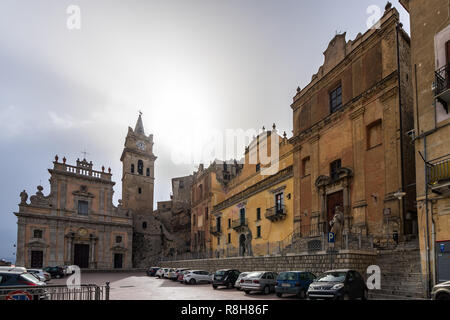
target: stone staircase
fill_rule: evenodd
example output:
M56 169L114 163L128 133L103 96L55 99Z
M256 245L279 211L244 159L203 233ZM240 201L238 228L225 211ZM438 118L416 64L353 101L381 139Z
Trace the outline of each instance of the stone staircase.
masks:
M369 299L380 300L400 300L423 299L425 291L423 285L422 279L419 247L417 241L413 241L398 245L395 249L385 250L378 250L378 255L376 263L381 269L381 290L369 290Z

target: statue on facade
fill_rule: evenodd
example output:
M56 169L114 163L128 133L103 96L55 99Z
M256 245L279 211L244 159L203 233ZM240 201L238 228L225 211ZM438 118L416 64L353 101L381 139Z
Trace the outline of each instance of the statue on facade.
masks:
M253 256L252 246L251 241L252 243L252 233L249 227L248 229L245 240L245 252L246 252L248 256Z
M343 214L342 209L340 206L336 206L335 209L335 213L332 220L330 222L331 230L335 235L336 244L337 243L339 243L341 239L342 230L343 224Z
M21 202L20 204L27 204L28 195L24 189L20 194Z

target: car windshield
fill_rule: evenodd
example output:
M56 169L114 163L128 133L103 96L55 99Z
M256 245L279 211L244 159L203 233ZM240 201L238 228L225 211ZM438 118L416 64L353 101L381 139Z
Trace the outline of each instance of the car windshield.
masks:
M27 274L23 273L25 274L21 274L21 278L27 281L34 283L38 283L39 281L40 280L31 274Z
M263 272L251 272L253 273L249 273L246 277L253 278L258 278L262 276L263 274Z
M278 276L277 280L283 281L292 280L296 280L297 278L296 273L292 272L283 272Z
M239 278L243 278L247 276L249 273L245 272L243 274L242 272L239 276Z
M225 275L226 271L224 270L219 270L218 272L217 270L215 274L221 276Z
M346 276L346 272L329 272L331 273L326 273L320 276L317 280L319 282L344 282Z

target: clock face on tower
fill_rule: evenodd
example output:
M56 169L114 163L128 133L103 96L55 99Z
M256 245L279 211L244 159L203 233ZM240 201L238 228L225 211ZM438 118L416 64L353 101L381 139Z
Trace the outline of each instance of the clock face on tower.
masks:
M145 143L142 141L138 141L136 144L139 149L143 151L145 150Z

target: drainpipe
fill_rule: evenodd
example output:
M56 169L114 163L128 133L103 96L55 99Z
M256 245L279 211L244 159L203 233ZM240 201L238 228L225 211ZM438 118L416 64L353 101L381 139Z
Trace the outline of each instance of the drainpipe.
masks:
M425 194L426 216L426 240L425 244L426 250L426 290L427 298L431 297L430 296L430 260L429 236L429 214L428 201L429 203L428 196L428 184L427 163L426 164L427 158L427 136L425 136L424 139L424 151L425 185Z
M406 192L404 185L404 158L403 151L404 153L403 144L403 134L402 105L401 77L400 51L399 32L402 27L402 23L396 23L397 53L397 61L398 83L398 89L399 105L400 137L400 143L401 177L401 186L402 192ZM401 201L403 206L401 208L402 212L403 232L403 236L405 233L405 201L403 197Z

